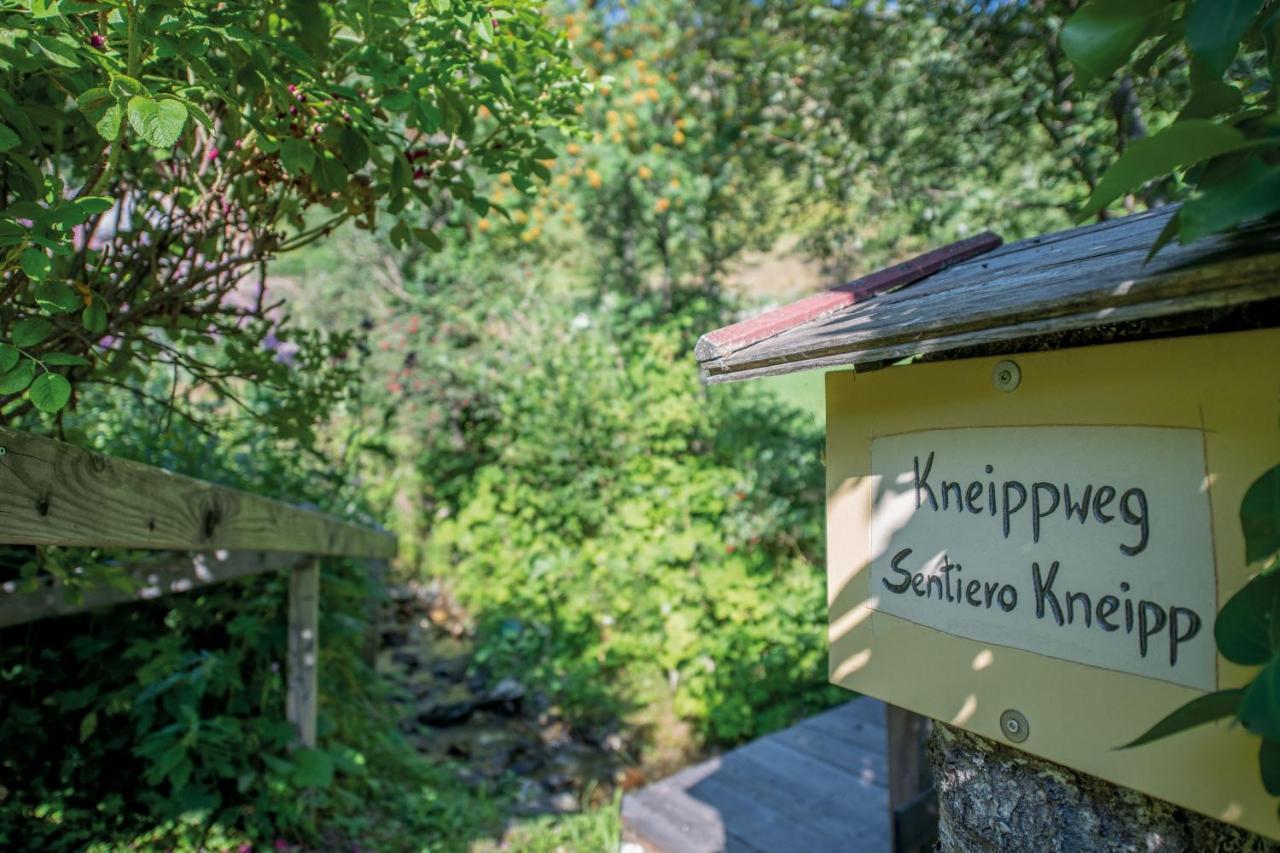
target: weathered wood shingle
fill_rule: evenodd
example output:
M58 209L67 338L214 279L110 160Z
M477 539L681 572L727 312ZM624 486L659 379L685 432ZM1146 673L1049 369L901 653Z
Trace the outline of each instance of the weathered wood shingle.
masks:
M1258 224L1233 234L1212 236L1185 246L1172 243L1147 262L1149 250L1176 207L1166 208L1021 241L949 267L894 292L884 293L733 352L700 360L708 383L827 367L879 364L913 355L962 350L1153 319L1187 315L1280 298L1280 223Z

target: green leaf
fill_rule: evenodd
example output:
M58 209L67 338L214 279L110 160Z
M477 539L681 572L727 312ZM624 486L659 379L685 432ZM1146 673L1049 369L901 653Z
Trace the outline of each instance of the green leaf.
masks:
M19 350L14 346L7 344L0 344L0 375L9 371L17 364L20 357Z
M1135 49L1153 33L1170 6L1165 0L1095 0L1079 8L1064 25L1060 34L1060 45L1083 82L1108 78L1127 61Z
M1190 75L1192 86L1192 92L1189 100L1177 116L1177 120L1201 118L1209 118L1236 111L1243 104L1243 95L1237 87L1222 80L1220 74L1213 74L1200 58L1192 58Z
M28 387L35 375L35 365L32 361L24 359L14 368L6 373L0 375L0 395L10 395L19 393Z
M1255 734L1271 739L1280 740L1280 655L1271 659L1245 690L1244 698L1237 713L1237 717L1247 730Z
M334 773L334 763L331 757L324 751L312 748L299 748L292 753L291 758L294 765L294 781L299 785L305 787L326 787L332 782Z
M1249 487L1241 504L1240 517L1246 545L1246 562L1252 564L1268 557L1280 549L1280 464L1268 470Z
M119 99L123 99L138 95L142 95L146 91L142 84L135 79L125 75L114 75L109 86L109 90L110 94Z
M426 228L414 228L413 233L421 243L434 252L439 252L444 250L444 242L434 230Z
M78 108L83 112L89 115L96 115L116 102L116 97L105 87L95 87L84 91L77 99Z
M187 117L187 110L181 102L174 99L154 100L141 96L134 96L128 100L128 113L130 124L141 137L154 147L161 148L169 148L178 140Z
M1280 603L1280 573L1257 575L1230 598L1216 617L1214 629L1215 640L1221 654L1228 660L1241 665L1250 666L1263 664L1270 659L1276 646L1275 635L1280 626L1274 622Z
M1269 739L1263 739L1259 752L1259 764L1263 783L1266 791L1273 796L1280 796L1280 741Z
M1134 141L1105 172L1079 214L1081 220L1096 213L1127 192L1137 189L1150 180L1167 175L1175 170L1221 154L1254 145L1236 128L1205 120L1177 121L1158 133Z
M73 313L82 305L82 301L78 294L70 287L60 282L48 282L37 287L34 294L37 304L42 308L53 313Z
M310 172L314 166L315 158L315 150L304 140L291 137L282 140L280 147L280 161L287 171L295 175Z
M21 267L26 275L34 281L41 281L51 271L51 262L46 253L34 247L29 247L22 252L20 261Z
M40 35L32 35L31 39L37 46L43 54L57 65L69 68L80 68L80 63L77 57L77 48L58 39Z
M341 162L337 158L326 153L319 156L316 163L315 175L317 183L321 189L330 192L340 192L347 184L347 171Z
M114 141L119 135L122 122L122 112L118 104L113 104L104 111L102 115L95 124L95 129L106 141Z
M67 379L59 374L50 372L46 372L37 377L31 384L27 392L29 398L38 409L47 413L55 413L63 408L70 399L72 388Z
M81 719L79 731L79 739L81 743L85 743L93 735L97 728L98 722L96 711L91 711Z
M0 123L0 152L7 151L17 146L21 140L17 133L5 124Z
M84 209L90 216L102 214L113 208L115 203L114 199L107 197L88 196L75 199L74 204L78 207Z
M1189 46L1194 56L1204 62L1210 72L1216 77L1221 77L1237 53L1240 41L1252 21L1262 8L1263 0L1193 0L1187 13L1186 27Z
M46 353L41 356L41 361L47 366L89 366L90 362L82 356L59 352Z
M1251 158L1225 178L1212 183L1204 182L1201 186L1202 192L1184 204L1180 212L1180 241L1185 244L1209 234L1223 231L1244 222L1265 217L1280 210L1280 167L1267 165L1255 158Z
M369 147L365 136L348 125L342 129L339 139L339 151L342 162L349 172L354 173L365 165L369 157Z
M84 310L82 316L82 322L86 330L99 335L106 330L108 318L100 299L95 297L90 304Z
M21 349L33 346L48 338L54 332L54 325L47 319L36 317L18 321L11 330L10 339L13 344Z
M1155 724L1147 731L1134 740L1118 748L1127 749L1137 747L1169 736L1234 714L1241 705L1245 692L1242 688L1218 691L1201 696L1186 703Z

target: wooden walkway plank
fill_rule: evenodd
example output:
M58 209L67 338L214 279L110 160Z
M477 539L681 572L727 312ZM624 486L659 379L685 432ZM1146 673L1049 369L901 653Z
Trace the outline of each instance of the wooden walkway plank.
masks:
M738 850L747 853L790 853L794 851L886 851L890 845L884 705L863 697L688 769L624 797L622 811L625 837L659 853L719 853Z

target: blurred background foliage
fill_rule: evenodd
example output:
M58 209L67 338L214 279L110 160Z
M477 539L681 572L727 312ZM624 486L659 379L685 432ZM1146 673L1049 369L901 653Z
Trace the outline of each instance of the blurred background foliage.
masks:
M165 153L130 147L116 167L122 185L95 189L115 205L165 202L176 186L154 163L198 171L211 150L235 151L236 124L289 101L294 70L338 87L369 79L359 123L370 153L357 167L343 160L342 133L290 134L259 149L269 182L247 181L237 204L267 232L296 236L259 245L225 294L248 282L265 302L170 302L200 321L169 324L125 310L125 295L89 288L121 326L110 340L39 294L45 281L76 282L93 255L119 266L153 238L125 229L125 241L95 248L75 223L49 232L74 250L22 271L23 242L13 243L0 314L8 336L22 319L47 319L61 336L41 339L85 361L59 365L24 347L21 358L75 382L63 406L37 406L24 386L0 398L3 423L363 520L385 519L402 538L396 580L441 578L465 609L476 670L521 678L578 730L598 739L621 733L630 764L655 772L779 727L842 697L826 684L821 377L704 388L691 354L698 334L813 289L988 228L1010 240L1068 226L1118 155L1176 117L1192 93L1189 52L1177 41L1145 63L1119 63L1083 87L1059 39L1076 3L667 0L503 4L491 20L477 4L435 0L409 4L326 4L330 33L360 32L407 62L444 39L458 62L414 78L370 52L332 52L298 1L199 49L258 52L293 39L294 49L260 56L280 74L221 93L217 64L192 97L228 124L219 136L187 129ZM400 733L387 686L359 655L374 586L355 566L331 565L323 577L320 754L290 753L283 721L283 581L274 577L232 582L199 593L0 631L0 684L7 712L0 724L0 836L32 848L271 845L370 849L464 848L502 833L510 788L466 785L414 755ZM9 88L36 100L42 129L61 122L84 145L95 129L55 89L68 83L32 58L64 35L76 42L59 56L84 65L93 33L128 42L128 15L203 15L180 3L121 3L121 19L66 1L4 7ZM44 572L75 582L109 574L121 555L12 548L3 553L4 580L22 586ZM606 810L518 829L519 845L594 849L617 828ZM1187 176L1164 171L1115 195L1097 218L1176 200L1188 193ZM1226 64L1224 78L1246 88L1266 61L1255 49ZM85 180L60 154L21 154L66 185ZM177 60L157 52L148 87L176 78ZM489 147L476 159L458 155L464 137ZM316 164L342 161L342 182ZM58 200L61 182L31 191ZM49 136L18 133L28 147Z

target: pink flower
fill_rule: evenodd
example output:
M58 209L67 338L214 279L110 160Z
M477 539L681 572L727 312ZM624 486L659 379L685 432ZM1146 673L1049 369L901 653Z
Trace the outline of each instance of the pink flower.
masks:
M218 147L213 147L207 152L205 156L205 160L209 162L216 160L220 153Z
M100 34L95 32L90 37L89 41L92 47L100 50L104 48L106 43L104 37Z

